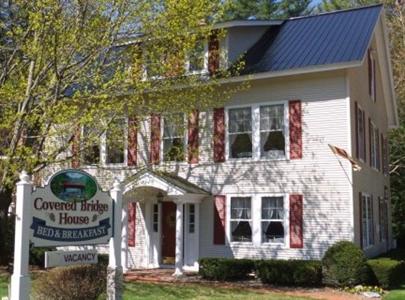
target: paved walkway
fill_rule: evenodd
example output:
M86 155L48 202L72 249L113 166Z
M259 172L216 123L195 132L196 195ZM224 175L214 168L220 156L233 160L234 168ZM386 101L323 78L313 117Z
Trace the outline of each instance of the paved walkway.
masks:
M313 299L338 300L358 300L369 299L359 295L355 295L330 288L302 288L280 287L275 287L264 285L257 281L223 282L217 282L204 280L195 273L187 273L183 276L178 278L171 275L174 273L174 269L149 269L145 270L133 270L125 275L125 280L129 282L133 281L153 283L164 283L169 284L176 283L187 284L191 283L204 285L215 286L223 288L241 288L241 287L250 289L254 291L278 293L286 295L309 297Z

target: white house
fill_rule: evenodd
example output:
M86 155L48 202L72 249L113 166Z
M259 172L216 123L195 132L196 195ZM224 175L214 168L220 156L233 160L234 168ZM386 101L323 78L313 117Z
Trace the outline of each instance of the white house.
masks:
M157 268L175 264L177 275L186 269L198 269L198 259L204 257L303 259L320 259L329 246L340 240L350 240L362 247L368 256L377 255L393 247L388 167L387 131L398 124L383 6L378 5L279 21L233 21L217 25L227 31L222 41L210 40L207 51L219 47L227 54L225 63L231 64L245 52L246 67L242 75L227 80L224 85L249 80L252 87L233 96L226 106L207 111L196 112L188 118L188 131L184 134L162 116L153 115L135 130L131 121L127 122L123 132L124 139L116 142L117 150L102 145L96 152L101 168L81 163L80 167L92 174L107 187L111 187L114 176L122 179L124 191L123 248L125 268ZM171 155L172 150L185 149L180 158ZM329 145L336 146L341 155L333 153ZM208 63L217 64L208 53ZM353 163L344 158L346 154L354 158ZM207 62L199 67L206 68Z

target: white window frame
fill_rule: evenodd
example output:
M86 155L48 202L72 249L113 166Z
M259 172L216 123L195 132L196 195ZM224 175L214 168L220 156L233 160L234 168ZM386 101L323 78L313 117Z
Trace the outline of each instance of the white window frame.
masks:
M255 240L255 224L254 226L255 217L253 203L254 205L254 195L250 194L228 194L226 197L226 234L227 238L226 239L227 243L231 244L232 245L253 245ZM251 223L252 237L251 241L247 241L243 242L239 241L232 241L231 222L232 221L239 220L237 219L231 219L231 199L233 198L237 198L240 197L246 198L250 197L251 211L251 218L249 219L242 219L245 220L250 220Z
M267 161L290 160L289 122L288 101L286 100L281 101L277 101L256 103L252 104L240 105L233 105L225 107L225 157L226 161ZM263 106L279 105L284 104L284 126L285 148L285 156L281 157L273 158L269 158L261 157L260 132L260 107ZM231 158L229 154L230 149L229 140L229 109L245 108L250 106L252 113L252 157L246 158Z
M167 161L164 160L164 145L163 147L164 141L164 137L163 139L164 133L164 122L165 116L163 115L161 116L160 129L160 162L166 164L171 164L175 163L176 164L183 163L187 163L188 159L188 150L187 152L188 146L188 125L187 114L183 113L184 125L184 140L183 138L184 145L183 143L184 150L183 148L184 154L184 159L181 161L177 161L173 160Z
M371 248L375 245L375 240L374 219L374 206L373 199L370 194L365 193L361 193L362 197L361 198L362 203L361 204L362 210L360 213L362 228L362 236L361 236L363 248L365 250ZM364 228L363 219L363 210L367 211L366 212L366 228ZM370 204L372 208L371 213L372 213L371 218L371 224L370 224L369 211L369 206ZM371 243L370 228L370 226L371 226L373 234L372 241L373 239L373 243ZM366 234L366 236L365 241L363 238L364 234ZM363 201L363 198L365 198L365 201Z
M256 196L260 197L259 198L260 204L260 238L261 244L266 245L279 246L281 245L285 247L289 247L289 198L287 194L260 194ZM283 243L277 242L263 242L262 239L262 233L263 229L262 226L262 222L267 221L272 221L269 219L262 219L262 204L263 198L267 198L265 197L271 197L275 198L278 197L282 197L283 199L283 213L284 213L283 217L284 237L284 241Z
M190 58L188 54L185 61L185 65L186 75L203 75L208 74L208 55L209 57L208 48L208 43L207 39L204 39L204 59L203 68L200 70L198 70L190 71Z
M124 118L124 129L123 127L124 135L124 161L121 163L107 163L107 154L108 156L107 149L107 128L101 136L100 141L101 143L100 148L101 152L100 159L100 163L104 166L110 168L121 168L127 166L128 160L128 118L126 117L122 117L123 120Z
M289 217L290 213L289 208L289 194L283 193L245 193L231 193L226 195L226 216L225 218L226 222L225 226L226 238L226 245L232 247L239 247L250 246L279 249L288 249L290 246L290 228ZM262 197L284 197L284 218L285 238L284 243L262 243L261 229L262 227L261 223L262 219L261 220ZM251 197L251 212L252 234L252 242L236 242L231 239L232 234L231 231L231 197Z

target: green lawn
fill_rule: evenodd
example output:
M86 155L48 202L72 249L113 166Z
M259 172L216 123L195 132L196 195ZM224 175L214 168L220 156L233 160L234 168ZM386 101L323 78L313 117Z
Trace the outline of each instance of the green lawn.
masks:
M4 276L5 275L0 275L0 298L4 296L7 296L8 290L8 277Z
M383 297L383 300L401 300L405 299L405 284L403 285L402 285L400 289L391 290L387 295Z
M127 300L143 299L147 300L162 299L168 300L175 299L233 299L233 300L252 299L265 300L263 299L282 300L288 300L309 299L311 298L295 297L272 293L264 293L249 291L245 289L211 287L202 285L190 284L183 285L165 284L137 283L127 283L125 286L124 299Z

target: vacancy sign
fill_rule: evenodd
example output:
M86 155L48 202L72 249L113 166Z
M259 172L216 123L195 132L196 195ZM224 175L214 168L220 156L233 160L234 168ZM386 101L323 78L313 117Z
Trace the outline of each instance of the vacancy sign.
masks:
M61 171L53 175L45 187L38 187L32 194L32 220L30 227L31 241L35 247L52 246L62 246L103 244L108 243L113 231L112 229L113 201L108 192L101 191L95 179L85 172L78 170L69 169Z
M85 264L96 264L98 261L97 251L93 250L85 250L83 251L57 251L45 252L45 268L60 266L74 265Z

